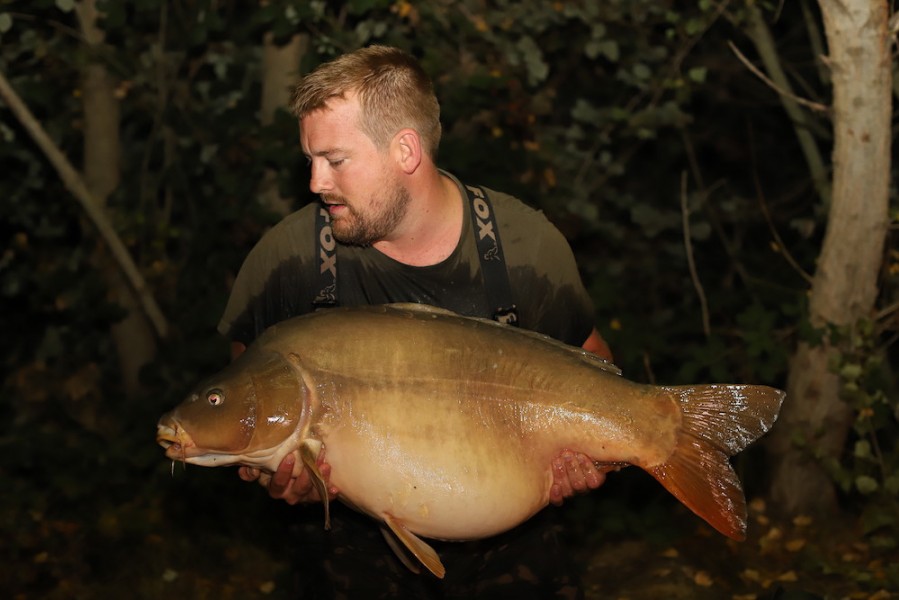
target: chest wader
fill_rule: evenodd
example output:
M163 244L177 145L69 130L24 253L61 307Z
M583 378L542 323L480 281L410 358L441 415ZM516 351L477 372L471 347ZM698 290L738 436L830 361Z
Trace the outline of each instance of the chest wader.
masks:
M515 326L519 325L518 309L512 300L512 293L495 217L490 200L481 187L465 185L470 205L471 224L475 239L486 292L493 319L499 322ZM313 301L313 309L336 307L339 303L337 281L337 246L330 223L330 216L326 207L320 207L315 217L315 236L320 268L319 279L319 290Z

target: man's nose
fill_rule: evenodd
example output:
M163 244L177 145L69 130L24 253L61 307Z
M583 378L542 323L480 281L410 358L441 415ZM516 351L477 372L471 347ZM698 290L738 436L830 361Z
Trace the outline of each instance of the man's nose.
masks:
M310 189L314 194L322 194L330 191L333 187L333 183L327 172L327 169L317 164L314 160L311 166Z

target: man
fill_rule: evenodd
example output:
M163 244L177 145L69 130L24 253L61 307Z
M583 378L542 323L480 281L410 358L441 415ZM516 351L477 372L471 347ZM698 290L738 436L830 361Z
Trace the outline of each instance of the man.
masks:
M592 303L580 279L571 251L563 237L542 215L508 195L486 191L495 220L476 231L471 213L482 208L457 179L438 169L435 162L440 138L439 106L429 79L414 57L394 48L374 46L349 53L319 67L296 87L292 109L299 120L301 146L311 166L310 190L320 195L322 205L309 205L278 223L250 253L237 278L219 328L231 341L235 357L266 328L281 320L317 309L328 296L345 306L399 302L418 302L440 306L466 315L495 318L497 306L491 306L477 248L478 240L498 232L517 323L611 359L609 348L594 327ZM326 542L335 546L332 558L324 559L328 596L365 597L495 594L495 586L514 581L535 598L547 597L547 592L578 596L560 560L555 568L542 544L556 542L551 527L541 523L540 515L507 536L481 542L439 545L447 567L447 581L443 584L425 576L416 576L397 566L391 557L371 559L373 553L390 553L383 539L363 550L361 539L377 529L373 522L354 524L354 515L334 516L335 525ZM554 461L551 500L555 505L574 493L598 487L605 479L587 457L565 451ZM293 504L321 501L305 469L295 477L293 456L288 456L272 476L242 467L239 475L248 481L257 479L275 496ZM517 560L518 546L536 544L539 556L529 564ZM326 447L319 458L321 473L329 475ZM344 571L372 567L371 572L355 577ZM355 560L348 548L368 558ZM384 577L383 585L372 580Z

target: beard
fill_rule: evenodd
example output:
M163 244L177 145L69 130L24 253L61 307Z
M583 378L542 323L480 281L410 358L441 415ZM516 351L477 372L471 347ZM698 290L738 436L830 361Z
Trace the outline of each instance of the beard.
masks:
M371 199L367 210L362 211L347 202L344 197L329 195L322 195L322 199L330 203L340 204L346 208L343 215L337 218L332 218L331 223L333 235L339 242L349 245L368 246L389 236L406 215L411 197L404 187L394 186L386 196Z

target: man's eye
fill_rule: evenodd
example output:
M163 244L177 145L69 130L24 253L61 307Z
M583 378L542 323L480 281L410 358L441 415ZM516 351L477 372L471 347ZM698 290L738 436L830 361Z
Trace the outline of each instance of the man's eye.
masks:
M329 160L329 165L332 167L339 167L344 161L344 159L338 159L336 160Z

